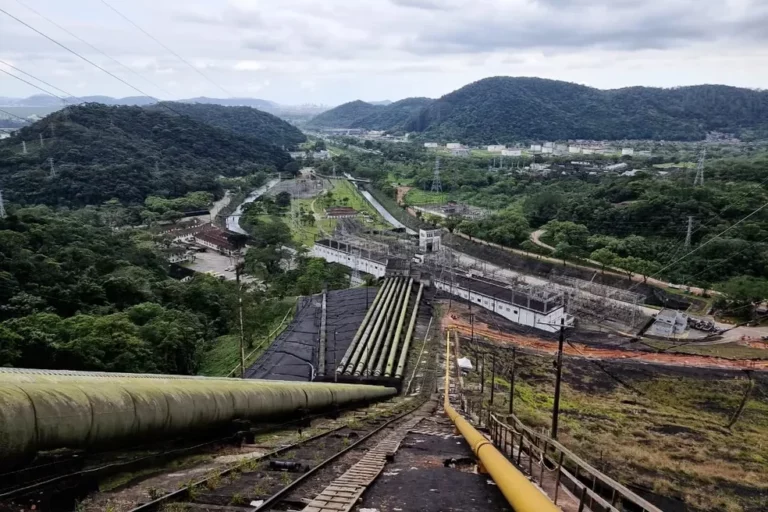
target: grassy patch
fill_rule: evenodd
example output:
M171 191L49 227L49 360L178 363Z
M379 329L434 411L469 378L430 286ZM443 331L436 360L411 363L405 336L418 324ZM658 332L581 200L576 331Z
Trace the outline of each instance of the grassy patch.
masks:
M227 376L240 362L240 353L239 334L232 334L219 337L215 340L213 345L206 353L202 360L201 367L197 374L207 376ZM281 323L283 316L276 317L263 334L254 341L254 348L264 341L263 337L275 330ZM246 366L254 362L269 345L272 340L267 341L259 350L246 360ZM284 302L284 312L288 311L293 305L293 300L287 298ZM246 347L246 355L254 349ZM289 323L291 318L287 318L285 324ZM279 335L277 331L273 338Z
M421 189L414 188L408 191L404 198L404 203L408 205L439 204L444 203L448 201L448 194L421 190Z
M642 486L666 497L683 501L692 509L708 511L764 511L768 486L768 380L759 380L740 418L732 428L726 428L749 386L748 377L730 373L681 371L616 364L606 365L608 372L617 376L632 388L620 384L595 366L585 361L567 358L564 363L564 381L561 400L560 441L603 472L625 484ZM548 432L551 420L554 373L550 358L518 355L518 370L515 392L515 412L528 426ZM507 412L508 381L497 378L495 409L502 414ZM487 403L491 394L487 385L484 399ZM477 382L478 376L474 374L468 380Z

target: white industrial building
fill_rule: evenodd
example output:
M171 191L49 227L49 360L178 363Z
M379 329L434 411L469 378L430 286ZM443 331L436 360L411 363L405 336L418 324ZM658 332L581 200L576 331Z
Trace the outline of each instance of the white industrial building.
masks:
M446 146L447 149L459 149L463 147L461 143L454 142L452 143L447 143Z
M346 243L328 239L322 239L316 241L310 252L311 256L324 259L325 261L342 264L350 268L373 275L378 278L385 276L387 267L387 259L385 255L380 254Z
M621 153L622 156L628 155L626 156L633 156L634 154L634 149L632 148L622 148Z
M541 152L542 150L542 145L538 144L532 144L530 147L530 151L533 152Z
M501 152L506 149L506 145L488 145L487 147L487 151L490 152Z
M688 317L685 313L675 310L666 309L658 313L654 322L647 334L665 337L674 337L682 334L686 331L688 324Z
M582 150L582 154L587 155L589 155L594 154L595 150L590 148L583 148Z
M574 318L566 314L563 295L542 288L520 285L513 286L507 283L457 274L444 273L433 279L436 289L469 301L473 304L494 312L515 323L539 329L553 333L558 331L562 321L567 325L571 325Z
M422 252L439 252L441 247L441 242L442 230L438 229L432 230L419 229L419 247Z
M580 154L582 150L583 149L579 146L569 146L568 148L568 152L572 154Z
M425 142L424 145L425 148L435 148L439 147L438 143L434 142Z
M551 154L554 152L554 148L552 147L548 147L544 146L542 150L542 153L547 154Z
M554 148L554 143L552 142L544 142L543 144L543 148Z
M506 150L502 150L502 156L513 156L517 157L522 156L522 150L520 149L504 149Z

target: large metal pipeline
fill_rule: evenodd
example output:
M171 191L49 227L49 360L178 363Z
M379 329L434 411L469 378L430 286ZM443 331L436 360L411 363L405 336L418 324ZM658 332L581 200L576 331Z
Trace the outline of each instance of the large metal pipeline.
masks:
M351 343L341 360L336 370L336 373L343 373L346 366L355 351L360 339L373 317L373 313L385 294L385 290L389 284L389 280L385 280L383 285L379 289L377 294L373 302L370 306L361 324L355 334Z
M403 377L404 370L407 359L408 352L416 321L424 284L421 282L419 288L412 312L399 360L394 376L399 379Z
M383 312L384 318L381 328L372 346L366 355L366 360L360 364L364 364L361 374L367 376L371 376L377 355L386 336L391 335L391 332L395 318L393 311L399 307L402 294L405 284L405 279L398 279L398 283L389 306L386 311Z
M311 383L213 378L181 378L159 375L115 376L32 370L25 370L0 371L0 467L8 467L29 460L39 451L63 448L89 448L127 441L141 441L195 430L199 431L239 419L259 419L296 414L300 411L313 410L388 397L396 393L395 389L373 386L325 383Z
M365 361L370 350L371 342L377 335L383 322L384 316L383 312L387 310L394 294L394 291L398 282L397 278L393 278L383 302L379 304L378 310L374 313L375 319L371 330L366 329L350 362L344 373L348 375L354 374L359 376L362 370L360 363Z
M403 290L397 308L392 311L392 317L388 331L373 371L373 376L381 376L383 372L385 363L388 359L390 347L396 343L394 336L399 337L402 325L402 312L406 310L409 301L413 280L411 277ZM395 330L396 325L400 328Z
M444 410L460 432L515 512L557 512L561 510L544 494L535 486L484 436L478 431L451 406L449 401L450 377L450 332L446 332L446 342L444 396Z
M408 286L408 295L403 303L399 316L396 330L390 347L386 365L384 372L384 376L391 376L393 372L395 360L397 356L398 352L397 352L403 327L409 302L413 279L411 279Z

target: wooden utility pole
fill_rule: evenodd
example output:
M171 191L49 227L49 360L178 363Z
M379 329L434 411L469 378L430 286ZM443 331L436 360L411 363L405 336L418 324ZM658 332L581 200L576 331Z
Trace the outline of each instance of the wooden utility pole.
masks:
M516 349L514 346L512 349L512 363L510 379L509 404L509 414L513 414L514 410L513 403L514 405L514 390L515 384L516 362Z
M240 337L240 357L241 379L245 379L245 348L244 331L243 312L242 293L242 289L240 277L242 269L242 264L238 263L235 267L236 277L236 282L238 298L239 321Z
M480 366L480 360L482 361L481 372L481 395L484 395L485 374L484 369L485 371L485 353L483 352L484 353L480 353L480 358L478 359L478 363Z
M559 408L561 387L562 367L562 359L565 334L564 318L561 318L558 351L556 365L556 375L555 390L553 410L551 435L552 439L557 440L559 413Z
M496 364L495 352L492 356L492 370L490 388L491 391L490 396L490 407L492 408L494 400L495 384L496 368L495 364Z

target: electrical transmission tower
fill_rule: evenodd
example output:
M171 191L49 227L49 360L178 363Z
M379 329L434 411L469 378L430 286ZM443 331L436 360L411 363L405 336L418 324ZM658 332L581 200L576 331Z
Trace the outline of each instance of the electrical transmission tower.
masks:
M0 190L0 219L4 219L6 216L6 212L2 195L2 190Z
M694 182L694 186L698 185L703 186L704 182L704 161L706 157L706 147L701 154L697 165L696 174Z
M688 218L688 222L687 233L685 243L685 247L690 247L691 243L692 233L693 220L693 216L689 216Z
M442 187L440 177L440 161L439 156L436 159L432 185L430 190L433 192L442 192Z

